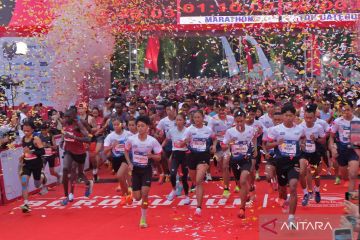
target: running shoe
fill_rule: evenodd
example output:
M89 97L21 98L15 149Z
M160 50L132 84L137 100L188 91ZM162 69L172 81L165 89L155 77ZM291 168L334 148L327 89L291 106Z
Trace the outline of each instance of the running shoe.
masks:
M174 190L172 190L170 194L167 196L167 200L170 201L171 201L175 198L176 194L176 191Z
M140 225L139 223L140 227L141 228L147 228L148 226L146 222L146 219L145 218L141 218L140 221Z
M66 206L69 202L69 200L70 199L66 198L62 200L61 203L62 206Z
M260 176L258 171L256 171L255 178L256 181L260 181Z
M241 208L240 209L238 214L238 218L243 219L245 219L245 209Z
M195 216L201 216L201 208L197 207L195 211Z
M315 192L315 201L316 203L320 203L321 199L320 192Z
M338 185L342 182L341 181L340 176L339 178L338 175L335 179L335 183L333 184Z
M309 201L309 194L307 193L308 194L304 194L302 202L302 206L307 206Z
M228 190L224 190L223 193L223 197L228 198L230 197L230 191Z
M238 186L236 186L234 191L235 193L239 193L240 191L240 187Z
M212 181L212 177L210 173L206 173L206 181Z
M73 202L74 201L74 197L73 193L70 193L68 196L69 202Z
M43 186L40 191L39 194L41 195L45 195L49 192L48 191L47 187L43 185Z
M89 180L89 185L86 186L85 195L87 197L89 197L91 194L93 190L93 188L94 182L91 180Z
M27 213L31 212L31 211L30 207L26 204L25 204L21 206L20 205L20 209L21 209L23 213Z
M186 205L189 205L191 202L189 197L187 196L186 196L183 202L185 206Z

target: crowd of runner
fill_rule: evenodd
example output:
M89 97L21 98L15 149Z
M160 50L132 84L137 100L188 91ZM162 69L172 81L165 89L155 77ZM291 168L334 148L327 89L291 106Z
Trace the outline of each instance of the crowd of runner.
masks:
M3 148L10 147L13 141L19 138L24 150L19 169L24 201L22 212L29 212L28 191L29 177L33 175L35 186L41 189L41 195L46 193L46 177L42 170L49 163L50 174L54 176L63 184L65 197L61 204L67 205L74 200L75 183L81 181L86 185L85 196L90 196L94 185L101 177L98 170L104 163L110 166L119 183L117 190L123 197L120 204L132 204L133 200L141 201L141 212L140 227L147 227L146 214L149 203L148 197L153 176L158 176L158 183L170 182L168 201L184 193L184 204L190 204L189 192L195 192L197 201L195 215L201 216L204 191L203 182L212 180L211 173L215 170L221 173L224 197L239 193L241 200L238 217L245 218L246 203L255 199L256 182L261 180L259 169L265 164L265 178L272 190L278 192L278 202L284 212L289 213L289 223L295 223L298 182L303 190L302 206L306 206L313 197L316 203L321 203L321 185L320 174L335 175L334 185L347 182L349 192L355 191L359 167L359 152L350 145L350 121L360 121L360 88L358 84L336 79L323 82L307 81L265 82L246 82L235 79L193 79L182 84L180 89L175 83L164 84L159 93L144 96L135 85L135 90L130 90L127 84L116 85L102 107L93 106L92 102L88 103L82 102L70 107L63 112L52 109L45 111L40 103L33 107L23 104L9 118L3 117L0 140ZM62 138L60 146L64 151L62 172L55 171L59 148L53 137L60 134ZM92 177L83 172L88 152ZM232 178L235 184L230 184Z

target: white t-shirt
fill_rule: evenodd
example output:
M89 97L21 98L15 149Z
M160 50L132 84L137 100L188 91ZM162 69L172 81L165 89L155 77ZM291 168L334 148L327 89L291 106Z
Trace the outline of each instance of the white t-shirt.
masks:
M272 128L273 129L269 132L268 133L268 137L269 141L277 141L281 139L285 140L284 141L283 144L279 145L275 150L276 155L276 150L278 150L280 155L286 157L291 157L298 156L300 153L300 146L299 142L301 138L306 135L305 134L304 129L300 125L296 125L291 128L287 128L283 123Z
M232 127L234 123L234 117L227 115L225 120L221 120L218 115L216 115L211 119L210 120L208 126L210 127L215 134L218 141L223 141L224 137L226 131Z
M309 128L310 127L307 127L305 122L304 122L299 125L302 127L303 127L306 138L305 148L305 152L310 153L314 153L316 150L316 145L314 141L312 141L310 136L313 135L314 135L315 138L322 138L326 136L325 132L323 128L320 124L316 124L316 122L313 127Z
M331 133L335 133L333 134L339 133L339 137L340 143L344 144L348 144L350 141L350 123L351 121L346 120L342 117L338 117L340 118L335 119L331 127ZM360 119L354 116L352 120L353 121L360 121Z
M322 120L324 119L317 118L315 122L315 124L317 124L321 125L325 133L327 133L331 130L330 125L326 122L328 121Z
M132 135L134 136L130 136L125 144L125 147L126 151L131 151L132 155L133 165L139 167L146 167L150 166L150 162L148 156L152 151L156 154L160 154L162 152L162 148L159 142L153 137L149 135L147 135L146 141L142 141L139 139L139 135Z
M124 131L120 134L118 134L114 131L112 132L105 138L104 143L104 147L108 147L113 145L114 141L115 142L118 144L116 146L112 148L112 152L115 157L117 157L124 156L125 148L125 144L128 139L131 135L131 133L125 130L122 130Z
M172 150L175 151L187 151L188 149L186 146L182 147L181 146L180 142L181 142L185 141L186 137L185 133L187 128L185 127L181 130L183 131L179 131L178 127L172 127L167 133L167 139L171 140L172 144Z
M262 116L259 119L259 120L263 127L264 126L265 128L269 128L274 126L273 120L270 118L268 114L266 114Z
M224 138L223 143L227 145L231 142L233 142L230 147L230 150L234 158L242 157L252 153L252 148L253 148L252 144L253 138L254 138L256 133L256 129L250 126L245 125L245 128L243 132L238 131L236 127L231 128L226 131Z
M201 127L203 128L198 128L193 125L192 125L186 130L185 135L186 139L190 140L189 146L191 151L194 152L204 152L209 151L210 145L211 140L215 138L215 136L213 132L210 127L206 126Z
M167 117L166 117L162 119L161 119L157 125L156 128L163 131L165 134L172 128L176 126L175 124L175 120L171 120Z

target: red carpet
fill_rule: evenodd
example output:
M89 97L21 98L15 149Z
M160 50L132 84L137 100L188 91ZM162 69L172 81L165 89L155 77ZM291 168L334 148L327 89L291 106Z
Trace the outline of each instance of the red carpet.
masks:
M205 183L205 197L202 217L193 217L194 208L190 206L182 206L180 197L171 202L167 202L166 197L170 189L170 182L160 186L154 182L151 189L150 208L148 212L148 219L149 229L139 229L140 208L135 203L129 207L119 205L119 197L115 191L116 183L107 183L95 184L93 195L89 199L82 197L84 192L84 186L80 184L76 187L75 194L76 198L74 202L65 207L60 207L59 200L63 195L61 185L51 189L46 196L33 195L30 199L33 204L31 214L23 214L17 207L23 203L19 201L0 207L0 227L1 239L34 239L39 240L76 239L80 240L105 239L259 239L259 225L258 218L263 214L283 214L279 206L275 203L276 193L268 194L269 185L263 181L257 184L257 198L253 205L247 208L247 220L241 220L236 217L238 200L238 194L233 193L228 200L222 198L221 182ZM342 203L345 190L344 186L333 186L333 180L322 180L322 203L316 204L312 199L309 205L305 208L301 206L302 193L299 187L299 204L297 214L339 214L343 212Z

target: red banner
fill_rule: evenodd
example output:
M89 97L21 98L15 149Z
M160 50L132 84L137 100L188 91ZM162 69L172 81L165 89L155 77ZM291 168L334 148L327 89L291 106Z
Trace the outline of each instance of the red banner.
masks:
M158 57L160 49L160 42L158 37L149 37L148 42L146 53L145 62L145 68L149 69L155 72L156 74L158 71Z

